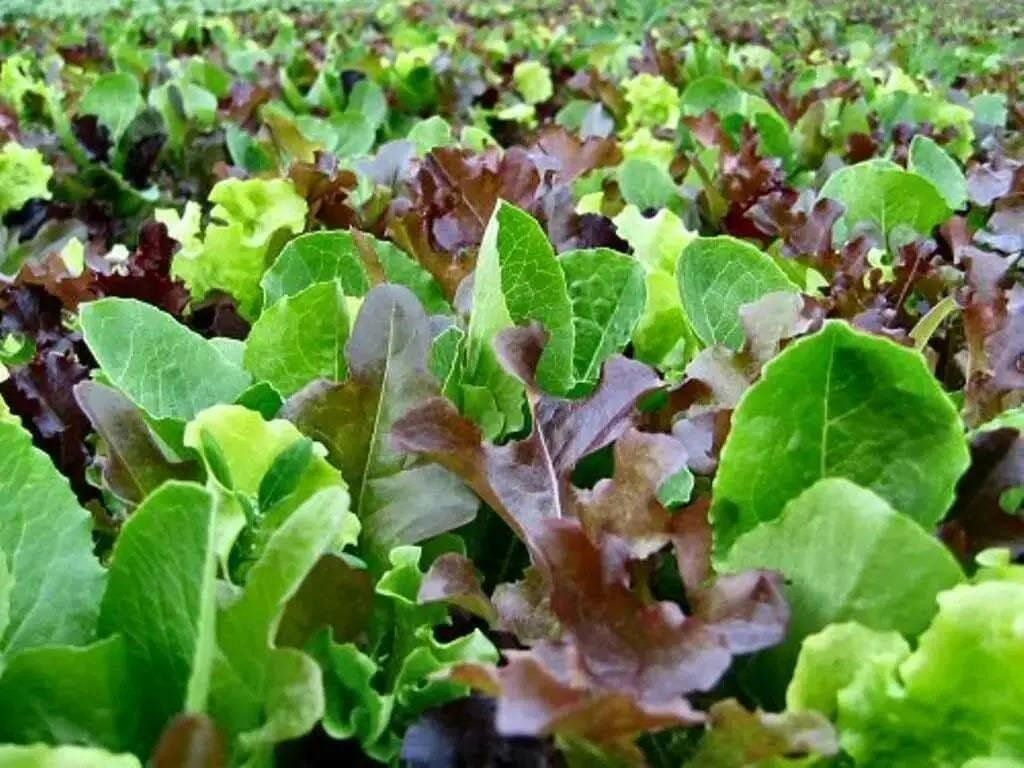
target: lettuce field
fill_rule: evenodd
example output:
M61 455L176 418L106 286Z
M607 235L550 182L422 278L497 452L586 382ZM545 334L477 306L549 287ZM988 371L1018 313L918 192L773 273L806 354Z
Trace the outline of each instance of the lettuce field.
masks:
M392 0L378 3L152 0L2 0L0 29L0 768L291 768L380 765L425 768L1024 768L1024 16L1016 2L511 2Z

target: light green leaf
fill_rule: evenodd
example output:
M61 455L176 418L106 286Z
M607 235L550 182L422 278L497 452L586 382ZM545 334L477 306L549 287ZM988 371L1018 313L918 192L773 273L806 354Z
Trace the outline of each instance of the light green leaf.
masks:
M529 60L520 62L514 68L512 77L516 89L528 104L538 104L546 101L553 96L553 87L550 70L544 65L537 61Z
M301 233L305 225L307 202L296 193L290 181L255 179L241 180L230 178L217 183L209 195L209 201L215 204L202 241L195 239L175 255L171 273L185 282L196 302L215 289L227 292L237 300L241 314L250 319L258 316L261 300L260 279L289 234Z
M144 105L140 92L139 83L133 75L127 72L115 72L99 76L85 93L80 104L80 109L82 113L95 115L110 132L115 144L132 120Z
M710 110L723 118L733 114L742 114L745 110L745 94L734 82L716 76L703 76L688 84L682 95L682 107L684 115L699 116Z
M410 129L406 138L414 144L418 155L423 156L436 147L451 145L454 141L451 126L444 118L435 115L418 122Z
M20 209L27 201L36 198L49 200L52 196L48 189L48 184L53 174L53 169L46 163L38 150L25 148L14 142L7 142L0 153L0 215Z
M911 142L908 163L909 170L931 181L945 200L950 209L959 210L965 207L967 202L967 181L959 166L933 139L918 133Z
M217 627L217 647L211 684L209 711L221 727L237 739L245 752L267 750L270 741L283 735L295 737L311 729L323 714L320 677L295 649L279 649L274 646L274 634L286 605L323 553L332 548L347 522L349 501L347 492L341 487L324 489L304 503L274 532L257 562L252 566L242 593L219 613Z
M969 461L960 416L927 367L921 354L882 338L859 332L843 322L829 321L820 332L793 343L764 367L761 379L747 391L733 415L731 432L723 449L713 491L712 518L718 557L724 556L738 536L779 515L785 504L823 477L843 477L875 492L900 511L927 528L943 517L952 502L954 487Z
M786 693L786 709L797 711L817 711L834 719L837 712L837 694L852 682L860 670L876 663L888 668L906 657L910 651L909 643L897 631L878 631L853 622L830 625L803 641L797 665Z
M631 156L618 168L617 175L619 187L623 198L629 205L634 205L641 210L666 208L679 195L677 187L668 172L651 161Z
M644 269L638 261L618 252L605 248L565 252L559 258L572 304L575 339L573 368L576 381L590 385L598 380L603 363L612 355L621 352L628 342L644 308L646 297Z
M55 747L39 744L28 746L0 746L0 768L143 768L137 757L130 755L113 754L97 748L69 746Z
M346 297L338 280L314 284L298 293L280 300L264 312L252 327L245 349L245 367L258 379L267 381L284 396L289 396L314 379L323 378L338 381L346 378L347 370L343 352L348 336L350 323L346 306Z
M2 419L0 423L0 552L5 558L10 598L6 630L0 637L0 649L5 655L43 644L81 644L93 639L105 575L92 553L91 518L79 505L67 482L56 470L46 455L33 446L31 436L17 424Z
M697 335L706 346L721 344L737 351L744 345L745 337L740 317L740 308L770 293L782 291L798 292L798 289L768 255L746 242L727 236L697 238L686 247L679 262L677 272L680 295L684 309Z
M634 350L638 359L663 369L681 373L689 359L695 351L696 341L684 312L676 278L677 265L684 248L698 235L688 230L676 214L664 208L652 217L647 219L636 206L627 205L614 220L618 234L631 244L635 257L646 270L646 301L644 311L633 333Z
M503 370L492 345L500 330L531 320L540 321L551 336L538 365L538 381L544 389L554 394L566 393L573 385L573 345L572 308L564 275L552 248L539 224L528 214L502 200L497 206L486 228L478 257L474 281L473 308L466 336L464 375L459 393L463 410L479 423L489 437L516 431L524 426L524 390L520 381Z
M403 285L410 289L430 312L449 313L451 310L434 278L415 261L394 245L364 233L348 231L328 231L303 234L288 243L262 279L265 309L272 306L283 297L293 295L316 283L340 279L346 297L362 297L368 292L372 284L385 281Z
M921 234L927 234L951 215L951 211L945 200L932 182L918 174L907 171L888 160L873 159L840 169L832 174L821 189L818 198L830 198L843 204L845 210L840 220L845 226L846 232L838 232L840 240L858 224L866 222L873 224L886 239L896 226L904 225Z
M781 691L791 673L802 639L836 621L856 621L876 630L894 630L913 638L927 626L936 610L936 594L957 584L963 577L959 566L945 546L914 522L872 492L841 478L824 478L787 504L780 516L757 527L740 537L729 551L724 567L731 572L762 568L780 571L785 578L785 591L792 615L785 645L766 651L755 662L750 681L762 692Z
M203 409L218 403L234 401L250 384L250 375L226 359L214 345L155 307L132 299L106 298L82 306L80 319L85 340L107 378L153 418L191 419Z
M136 702L137 678L131 677L126 662L126 646L123 637L114 636L86 646L47 645L25 650L10 657L0 677L0 742L27 743L89 743L126 751L135 746L133 738L137 722Z
M215 513L213 496L198 485L171 481L146 498L125 524L114 547L107 589L102 602L98 625L100 636L122 635L125 641L128 674L132 680L159 680L133 703L138 725L130 745L137 754L149 754L166 723L179 712L201 712L205 709L214 642L215 555L214 550Z
M201 455L208 471L207 485L218 496L216 547L219 559L224 563L237 537L247 525L246 510L257 507L265 478L290 448L306 439L291 423L281 420L265 421L259 413L237 405L213 407L201 413L186 428L183 442ZM290 479L291 492L277 500L273 506L262 510L260 537L265 538L301 505L320 490L334 486L345 488L340 474L323 459L326 452L322 446L314 445L312 458L302 467L300 476Z

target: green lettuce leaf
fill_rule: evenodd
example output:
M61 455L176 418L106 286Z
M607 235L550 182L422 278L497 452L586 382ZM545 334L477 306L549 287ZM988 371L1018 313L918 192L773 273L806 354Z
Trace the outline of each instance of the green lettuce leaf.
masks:
M344 356L344 346L348 338L350 324L345 294L339 280L314 284L294 295L285 297L265 310L253 325L245 346L245 368L259 380L266 380L282 395L287 397L318 377L340 382L347 376L347 367Z
M697 238L686 246L678 263L677 273L680 293L684 309L699 339L708 347L719 343L736 351L743 346L745 339L739 311L743 305L754 302L767 294L782 291L798 291L798 289L768 255L746 242L727 236Z
M945 514L952 502L954 486L969 462L961 418L917 352L879 337L859 332L843 322L830 321L817 333L793 343L764 367L761 379L747 391L733 414L731 432L723 448L713 490L712 518L717 556L722 558L740 535L779 515L786 503L823 477L843 477L874 492L924 527L931 527Z
M172 274L185 282L196 302L214 290L225 291L237 300L240 313L250 319L258 316L262 299L260 287L261 278L289 234L295 234L303 231L307 210L306 201L296 193L290 181L254 179L244 181L232 178L218 182L209 194L209 201L215 204L211 212L211 223L207 226L201 243L194 238L191 245L186 244L174 257Z
M457 387L445 392L458 400L463 411L481 426L488 438L521 430L524 425L525 392L521 383L501 367L492 344L501 330L531 320L540 321L551 336L538 367L538 381L547 391L562 395L573 386L573 347L572 308L564 274L542 228L530 215L501 200L488 223L479 252L473 287L472 312L463 349L462 373Z
M82 306L80 318L84 339L107 379L153 418L187 420L214 404L233 401L246 390L251 380L249 374L229 360L211 343L155 307L132 299L106 298Z
M959 766L974 760L1024 755L1024 733L1018 716L1024 703L1024 688L1017 679L1024 663L1024 645L1019 638L1024 605L1024 568L1009 565L984 575L977 583L958 586L939 595L937 615L913 649L892 639L872 638L868 630L829 630L808 639L798 665L791 700L797 705L813 704L836 711L841 745L859 766L896 765L908 768L942 765Z
M96 79L85 93L79 106L80 112L97 116L101 124L108 129L114 142L118 141L128 126L144 105L141 95L138 81L132 73L122 71L102 75Z
M588 385L596 384L603 364L612 355L621 352L627 344L644 308L646 295L643 266L637 261L607 248L576 250L562 254L559 258L572 304L575 340L573 366L575 381Z
M0 635L0 654L6 657L24 649L46 644L83 644L93 639L105 574L93 554L90 515L80 507L66 480L56 470L47 456L33 446L31 436L15 422L1 420L0 425L0 554L4 558L7 586L6 628Z
M135 754L148 755L168 721L179 712L201 712L205 709L214 644L215 578L215 522L214 497L199 485L171 481L149 496L125 523L116 543L98 623L100 636L124 636L127 674L132 681L157 680L160 684L141 688L135 685L122 692L125 701L136 695L130 710L135 726L129 746Z
M25 203L32 199L50 199L52 195L48 189L48 184L53 174L53 169L46 163L38 150L25 148L14 142L7 142L0 151L0 215L20 209Z
M323 686L319 668L312 658L295 649L275 647L274 634L288 602L324 552L352 541L343 539L347 525L349 498L343 487L330 487L309 498L274 531L256 563L250 568L244 589L221 609L217 618L217 639L209 698L209 712L235 741L234 763L249 765L269 765L274 743L306 734L324 714Z
M0 746L0 768L143 768L138 759L130 755L113 754L100 749L72 746L52 747L44 745L32 745L30 746Z
M942 196L951 210L960 210L966 206L968 198L967 180L957 163L932 139L919 134L911 142L907 169L931 181Z
M308 440L289 422L282 420L267 421L258 413L237 405L213 407L199 414L185 429L185 444L200 455L207 470L207 486L218 497L216 552L224 565L240 534L246 529L245 541L239 543L236 564L241 569L258 556L267 538L297 509L319 491L331 487L346 488L340 475L324 458L326 452L323 447ZM346 533L353 525L358 532L358 521L346 517Z
M780 571L785 578L785 593L792 612L786 643L761 654L748 674L750 684L768 695L782 691L792 671L802 639L836 621L855 621L876 630L894 630L913 638L927 626L936 610L936 594L957 584L963 575L952 554L937 540L908 517L899 513L877 495L842 478L823 478L787 504L780 516L742 535L730 550L724 567L731 572L762 568Z
M447 609L442 603L419 604L418 597L424 576L420 547L407 546L394 549L390 557L392 567L382 575L376 586L375 620L369 631L366 652L353 643L337 644L323 633L313 641L312 651L323 667L327 704L323 726L332 737L340 739L356 738L368 755L384 763L396 760L404 731L424 711L468 694L468 688L443 678L439 673L457 663L474 661L495 663L498 652L479 630L445 643L434 638L434 627L448 624Z

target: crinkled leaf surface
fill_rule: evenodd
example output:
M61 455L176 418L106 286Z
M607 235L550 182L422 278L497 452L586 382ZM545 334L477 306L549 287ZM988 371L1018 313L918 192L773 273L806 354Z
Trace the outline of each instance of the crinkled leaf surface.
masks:
M141 768L141 764L137 758L131 755L115 754L96 748L69 746L54 747L42 745L30 746L0 746L0 768Z
M712 510L717 556L722 557L740 535L779 515L786 503L823 477L843 477L871 490L923 526L932 526L944 515L952 502L954 486L969 461L960 418L918 353L881 338L858 332L845 323L831 321L819 332L795 342L765 367L760 380L746 393L733 415L731 432L724 447L714 485Z
M569 251L559 257L572 304L574 333L573 370L575 379L583 384L597 382L603 363L613 354L620 353L627 344L644 308L646 293L643 267L635 260L606 248Z

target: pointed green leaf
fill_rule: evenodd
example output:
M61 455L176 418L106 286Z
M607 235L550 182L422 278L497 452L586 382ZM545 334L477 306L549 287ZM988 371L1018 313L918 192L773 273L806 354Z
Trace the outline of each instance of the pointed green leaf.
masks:
M957 163L931 138L918 133L911 142L908 166L909 170L931 181L945 200L950 209L959 210L965 207L968 195L966 178Z

